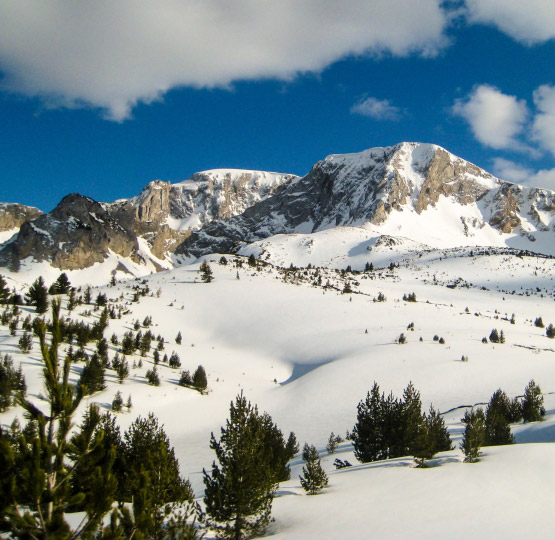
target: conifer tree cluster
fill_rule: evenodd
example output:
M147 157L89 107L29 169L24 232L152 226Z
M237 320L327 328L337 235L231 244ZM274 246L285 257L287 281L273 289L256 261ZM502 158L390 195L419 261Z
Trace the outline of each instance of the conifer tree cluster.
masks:
M402 399L397 399L391 394L386 397L380 390L378 384L374 383L373 387L364 400L360 401L357 408L357 421L351 433L356 458L362 462L366 462L410 455L414 455L419 465L423 466L426 459L430 459L435 453L452 449L451 442L443 419L432 406L429 412L423 414L419 391L418 393L411 382L404 391Z
M84 385L73 386L69 380L71 358L69 354L61 364L57 354L61 339L60 300L52 300L52 319L48 325L42 320L36 321L35 331L39 339L44 368L45 391L48 410L43 411L24 397L24 391L17 392L16 400L24 409L30 421L22 430L16 426L9 432L0 431L0 462L3 473L0 477L0 530L14 538L49 538L72 539L85 538L120 539L197 538L198 534L190 518L200 513L194 503L190 485L180 477L178 464L166 434L153 415L135 420L122 438L114 419L109 414L102 416L96 404L88 407L81 424L73 429L73 417L86 389ZM81 522L71 524L65 519L68 512L82 512ZM121 408L123 401L119 392L114 401L114 409ZM107 525L103 520L109 513L111 517ZM47 328L52 335L47 344ZM132 407L130 397L126 408Z

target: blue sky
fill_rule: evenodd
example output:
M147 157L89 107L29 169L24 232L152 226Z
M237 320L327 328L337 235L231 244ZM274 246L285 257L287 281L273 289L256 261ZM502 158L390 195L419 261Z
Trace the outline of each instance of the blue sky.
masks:
M0 201L16 201L50 211L66 193L77 191L104 202L135 195L152 179L180 181L197 171L213 168L245 168L305 174L316 161L331 153L351 152L408 141L434 142L508 180L555 189L555 11L552 0L470 0L450 2L435 0L353 0L340 4L333 0L236 0L160 0L153 12L151 3L134 0L111 2L4 0L0 6Z

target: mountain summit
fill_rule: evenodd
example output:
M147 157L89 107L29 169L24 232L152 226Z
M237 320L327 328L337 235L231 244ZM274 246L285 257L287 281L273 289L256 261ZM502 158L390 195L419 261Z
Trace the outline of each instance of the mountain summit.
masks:
M248 244L280 234L310 234L341 227L357 227L371 239L382 236L403 237L430 247L445 248L464 246L505 246L555 255L555 193L549 190L525 187L500 180L482 169L433 144L401 143L394 146L373 148L359 153L331 155L315 164L306 176L243 170L221 169L197 173L187 180L176 184L157 180L148 184L138 196L109 203L99 203L77 194L69 195L49 214L31 214L16 235L0 246L0 264L16 269L23 260L45 261L59 269L82 269L112 257L118 269L124 271L134 264L149 270L168 268L178 263L179 255L193 257L213 252L232 253Z

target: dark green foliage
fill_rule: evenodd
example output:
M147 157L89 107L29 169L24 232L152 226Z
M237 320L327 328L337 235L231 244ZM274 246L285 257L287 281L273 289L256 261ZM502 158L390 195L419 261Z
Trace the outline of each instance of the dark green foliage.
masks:
M401 400L396 399L392 394L388 396L381 394L378 385L374 383L372 390L368 393L366 399L360 402L357 409L357 421L351 434L355 455L359 461L365 462L416 454L424 456L451 449L451 442L443 420L437 412L431 407L428 415L422 414L420 395L411 382L405 389Z
M366 262L365 267L365 272L372 272L374 270L373 263L370 263Z
M532 422L541 420L543 405L543 396L540 387L532 379L526 387L522 404L522 416L525 422Z
M66 273L64 272L58 277L56 281L52 284L48 290L49 294L55 295L60 294L68 294L71 288L70 282Z
M134 354L135 350L135 341L133 335L131 331L126 331L121 343L121 347L120 351L125 355L130 355Z
M551 339L554 339L555 337L555 327L554 325L550 323L547 328L546 331L546 336Z
M178 354L174 351L173 351L169 359L168 363L170 368L176 369L180 367L181 367L181 362Z
M23 353L27 353L30 352L33 343L32 336L29 332L25 331L23 335L20 338L18 344L20 349Z
M276 478L270 462L271 456L267 455L264 440L264 425L256 407L247 402L246 398L241 393L230 407L230 417L222 429L219 442L212 433L210 446L215 452L219 464L213 463L211 473L204 471L205 497L206 510L211 520L211 525L228 538L239 540L263 533L269 523L271 515L271 507L276 487Z
M179 346L182 342L182 335L180 331L179 331L175 339L176 344L179 344Z
M276 481L281 482L290 479L290 469L287 464L294 454L291 454L291 448L288 447L281 431L273 421L269 414L265 413L259 418L262 425L264 453L268 458L272 472Z
M185 514L189 516L192 510L193 494L189 482L181 478L177 458L163 427L159 425L156 417L152 413L146 418L138 417L123 435L122 462L124 467L123 480L120 484L120 500L129 501L133 500L133 509L135 538L154 539L165 539L164 522L172 515L174 521L179 518L179 507L185 504ZM183 534L194 534L194 529L182 522ZM182 536L182 538L193 538L196 536Z
M105 379L105 370L98 355L94 354L88 361L83 368L79 381L79 385L85 395L93 393L102 390L106 388Z
M219 261L219 264L222 265L227 265L228 263L228 262L225 256L222 256Z
M213 279L213 273L207 261L205 259L201 264L199 270L199 271L201 275L201 280L205 283L210 283Z
M316 454L315 458L313 454L307 461L305 466L303 466L302 474L299 478L302 487L310 496L318 493L328 485L328 477L321 465L321 461Z
M117 392L113 400L111 405L112 409L112 411L117 412L121 412L121 411L123 407L123 399L120 391L117 391Z
M544 324L542 318L543 317L537 317L534 322L534 326L541 328L544 328Z
M399 336L398 340L397 340L399 344L405 344L406 342L406 337L404 333L401 333Z
M306 442L303 447L302 453L302 457L303 461L307 462L311 460L314 460L319 458L319 454L315 446L314 445L310 445Z
M107 295L104 293L98 293L98 294L95 301L95 305L98 307L102 307L107 305Z
M480 453L480 448L484 445L486 431L485 424L485 417L483 409L479 408L470 412L466 411L463 421L466 425L462 442L460 447L465 456L465 462L472 463L477 461Z
M127 361L124 357L120 357L117 352L112 362L112 367L116 373L120 384L123 384L124 380L128 377L129 373L129 366Z
M10 355L6 354L0 362L0 412L4 411L14 403L19 394L22 398L25 394L26 390L26 385L24 376L20 367L17 371L13 365L13 361Z
M342 290L343 294L350 294L353 292L349 281L346 281Z
M248 258L248 265L251 267L256 267L257 263L255 256L251 253Z
M344 441L343 440L339 435L336 436L333 431L329 436L327 446L326 444L326 449L329 454L333 454L336 450L338 445L339 444Z
M193 385L193 382L189 371L187 370L182 372L180 377L179 384L180 386L189 387Z
M41 314L46 312L48 308L48 292L43 279L40 275L31 286L28 292L25 296L25 299L28 305L34 305L37 313Z
M406 294L403 295L403 300L407 302L416 302L416 295L413 291L412 293Z
M160 379L157 370L156 366L155 366L151 369L147 370L145 377L150 385L157 386L161 385L160 384Z
M512 408L511 403L507 396L503 391L499 389L492 396L486 410L486 418L485 425L486 429L485 440L485 445L489 446L511 444L515 442L510 429L510 421Z
M7 283L5 279L1 274L0 276L0 304L4 304L7 303L10 296L10 291L7 285Z
M45 394L50 408L45 414L31 402L20 396L18 401L25 411L30 423L14 442L7 442L4 437L0 437L0 461L4 470L0 478L2 529L15 538L38 538L69 539L85 538L94 532L113 501L110 486L114 485L109 465L95 470L95 481L88 486L86 490L71 494L70 487L75 470L89 458L95 455L100 439L93 436L100 419L97 407L91 405L83 424L69 440L73 415L81 399L81 393L76 391L69 382L70 365L67 359L60 370L58 359L58 348L60 341L59 312L60 301L52 301L52 336L50 346L46 342L46 325L40 321L37 328L44 367ZM84 513L83 519L74 531L65 520L64 513L77 505L82 505Z
M493 328L491 332L489 337L489 341L493 343L499 343L500 339L500 337L497 329Z
M290 432L286 445L286 451L289 456L290 456L289 459L292 459L299 451L299 446L294 432Z
M198 390L202 392L207 389L207 378L206 373L202 365L199 365L193 374L192 379L192 385Z
M83 298L83 302L86 304L90 304L91 302L91 290L90 286L87 286L84 292Z
M152 335L149 330L148 332L141 336L141 337L138 348L140 352L141 357L145 357L148 353L150 350L152 338Z

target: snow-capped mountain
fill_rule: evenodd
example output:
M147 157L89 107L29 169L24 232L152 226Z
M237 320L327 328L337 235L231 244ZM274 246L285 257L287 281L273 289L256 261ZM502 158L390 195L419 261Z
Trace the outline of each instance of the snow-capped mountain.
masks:
M549 190L525 187L503 181L436 145L413 143L402 143L395 146L370 149L357 154L331 155L317 163L305 177L290 182L276 195L249 208L242 214L228 219L212 222L190 236L176 251L196 255L216 251L229 252L241 245L263 239L276 234L312 233L342 226L363 227L376 236L383 234L402 236L435 247L453 247L463 245L484 245L507 246L552 253L555 222L555 194Z
M229 253L244 250L246 245L258 242L252 249L271 258L276 254L271 238L277 235L308 235L276 239L282 252L288 244L301 260L308 259L309 250L302 253L303 246L327 245L324 261L345 261L354 254L363 255L375 248L380 237L403 238L397 251L403 251L403 246L443 249L464 246L485 246L506 247L555 255L555 193L548 190L521 186L503 181L434 144L402 143L394 146L369 149L355 154L331 155L316 164L306 176L243 170L214 170L197 173L187 180L176 184L158 180L148 184L138 196L109 203L99 203L77 194L66 196L52 212L22 224L20 232L0 246L0 264L15 269L24 261L44 261L58 269L77 270L110 260L111 272L146 273L172 267L180 262L182 256L193 257L214 252ZM280 255L275 262L287 258Z
M173 185L159 180L149 183L139 196L110 203L100 203L78 194L67 195L53 211L22 223L19 231L0 251L0 264L16 269L23 260L46 261L56 268L72 270L85 268L113 256L116 268L129 270L126 260L144 266L146 270L158 270L172 265L169 256L191 231L216 219L228 218L242 212L251 205L272 195L280 186L296 177L292 175L254 171L221 169L194 174L190 179Z

